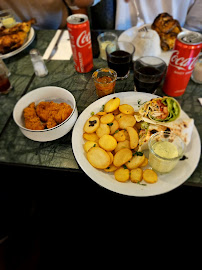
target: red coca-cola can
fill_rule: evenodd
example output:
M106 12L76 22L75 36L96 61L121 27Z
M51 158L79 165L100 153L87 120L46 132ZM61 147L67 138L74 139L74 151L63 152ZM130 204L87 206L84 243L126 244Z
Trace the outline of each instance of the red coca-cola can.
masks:
M182 32L178 34L173 51L169 64L163 87L163 90L167 95L175 97L180 96L185 92L188 83L197 60L202 47L202 35L197 32Z
M73 55L74 63L76 71L80 73L86 73L92 70L93 66L93 57L91 39L90 28L89 21L87 16L83 14L76 14L69 16L67 19L67 27L69 32L71 44Z

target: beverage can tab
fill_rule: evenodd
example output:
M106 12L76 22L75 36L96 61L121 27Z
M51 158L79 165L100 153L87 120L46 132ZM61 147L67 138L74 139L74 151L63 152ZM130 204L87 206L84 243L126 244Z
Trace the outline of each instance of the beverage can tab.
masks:
M194 45L199 44L201 44L202 42L202 35L200 33L196 32L191 32L185 33L187 32L180 32L182 33L178 34L178 39L182 42L186 44Z

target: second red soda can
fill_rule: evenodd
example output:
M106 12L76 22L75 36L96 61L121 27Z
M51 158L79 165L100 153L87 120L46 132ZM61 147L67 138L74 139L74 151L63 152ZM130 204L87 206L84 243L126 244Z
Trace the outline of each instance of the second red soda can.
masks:
M86 73L92 70L93 66L93 59L92 48L90 30L89 21L87 16L83 14L74 14L76 15L72 15L67 18L67 27L69 32L71 44L73 55L74 63L76 71L80 73Z
M202 47L202 34L195 32L181 32L177 37L172 55L169 64L165 80L163 87L163 90L167 95L175 97L180 96L184 93L197 60Z

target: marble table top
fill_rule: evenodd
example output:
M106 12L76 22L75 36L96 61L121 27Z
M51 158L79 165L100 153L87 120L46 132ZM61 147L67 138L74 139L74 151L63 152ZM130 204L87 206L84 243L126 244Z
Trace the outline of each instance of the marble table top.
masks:
M66 170L81 170L76 161L72 152L71 139L72 132L57 140L50 142L45 142L41 143L30 140L24 136L14 122L12 115L13 108L22 95L39 87L51 85L61 87L70 91L76 99L78 111L80 114L88 105L97 100L93 82L91 78L93 71L101 67L106 67L107 63L103 60L99 58L94 58L94 67L91 72L84 74L80 74L75 71L72 58L68 61L63 61L57 60L46 63L49 73L45 78L35 77L29 54L29 51L33 48L37 48L42 55L56 32L53 30L41 30L36 32L36 38L29 47L19 54L8 59L4 60L11 73L10 80L13 86L13 88L9 94L0 96L0 164L13 164L23 166L30 166ZM197 84L190 80L187 88L185 94L180 97L176 98L179 102L183 110L192 118L193 118L201 139L202 135L202 108L197 98L202 97L202 85ZM134 91L133 75L131 71L128 80L117 81L115 92ZM201 159L193 175L184 183L193 185L202 186L202 159ZM157 94L161 96L164 94L159 90ZM94 50L94 54L98 54L95 48ZM97 48L94 43L94 47Z

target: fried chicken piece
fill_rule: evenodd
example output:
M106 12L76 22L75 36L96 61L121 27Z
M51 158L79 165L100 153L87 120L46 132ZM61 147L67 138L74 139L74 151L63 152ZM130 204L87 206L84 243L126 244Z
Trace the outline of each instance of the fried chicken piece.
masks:
M161 43L161 46L162 50L167 51L173 49L178 32L179 34L182 30L181 27L178 21L174 19L173 18L172 16L167 13L160 13L155 19L152 25L151 26L152 29L156 31L159 35Z
M61 103L59 104L52 101L51 102L47 101L41 101L36 107L36 113L39 118L43 121L47 128L51 128L56 126L56 125L61 123L69 117L72 111L72 110L71 106L65 103Z
M32 103L27 107L23 110L24 117L25 123L25 127L32 130L43 130L44 128L44 126L42 122L41 124L40 118L37 116L35 108L35 104L34 102Z
M26 22L18 23L12 27L10 28L1 27L0 30L0 36L9 35L10 35L14 34L18 32L22 32L29 33L30 29L32 24L36 23L36 20L34 19L32 19Z
M31 26L32 23L35 23L35 20L33 19L27 22L19 23L12 27L7 29L8 28L2 27L0 29L0 53L3 54L10 52L20 47L26 42Z
M39 103L36 107L36 112L38 116L41 120L42 121L47 122L49 117L50 117L49 113L50 102L45 102L43 101Z
M0 53L4 54L18 48L22 46L27 38L27 34L24 32L18 32L20 33L10 35L6 35L0 38Z
M57 126L57 122L51 117L47 119L49 120L46 122L46 126L48 129L53 127Z
M59 124L61 123L69 117L72 111L72 110L71 106L65 103L60 103L59 106L59 110L54 116L55 121Z

